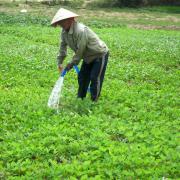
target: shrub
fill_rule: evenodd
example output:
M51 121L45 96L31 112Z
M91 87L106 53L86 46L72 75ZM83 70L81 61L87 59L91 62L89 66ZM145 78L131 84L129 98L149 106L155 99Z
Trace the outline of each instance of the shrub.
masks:
M42 1L43 4L54 5L63 5L68 6L77 7L83 4L84 0L45 0L47 1Z
M95 6L102 7L137 7L141 6L156 5L180 5L179 1L177 0L96 0L94 3L94 0L92 6L97 7Z

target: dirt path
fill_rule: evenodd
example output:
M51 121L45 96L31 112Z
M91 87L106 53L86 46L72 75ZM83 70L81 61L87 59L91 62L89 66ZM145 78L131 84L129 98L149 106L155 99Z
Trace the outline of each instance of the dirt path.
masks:
M88 4L93 2L95 0L84 0L84 5L83 3L82 8L84 8L88 7Z

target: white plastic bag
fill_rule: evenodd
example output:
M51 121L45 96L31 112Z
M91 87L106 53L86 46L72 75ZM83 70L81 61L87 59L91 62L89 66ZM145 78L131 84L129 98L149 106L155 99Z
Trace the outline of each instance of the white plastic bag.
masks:
M61 95L61 91L63 86L64 77L62 76L60 76L58 80L57 80L55 85L52 91L48 101L48 107L55 109L58 109L60 96Z

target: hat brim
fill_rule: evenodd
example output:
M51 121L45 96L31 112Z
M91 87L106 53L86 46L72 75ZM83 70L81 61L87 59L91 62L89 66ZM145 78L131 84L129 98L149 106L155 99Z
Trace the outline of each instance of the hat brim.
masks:
M79 15L73 15L75 16L71 16L59 19L55 20L54 19L51 23L51 27L52 25L53 27L57 25L55 24L57 24L64 20L68 20L67 19L79 17Z

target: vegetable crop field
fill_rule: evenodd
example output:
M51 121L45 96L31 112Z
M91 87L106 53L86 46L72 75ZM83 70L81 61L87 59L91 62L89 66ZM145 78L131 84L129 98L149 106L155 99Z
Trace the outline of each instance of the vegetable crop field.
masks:
M5 12L0 12L0 20L0 127L0 179L180 179L180 145L179 141L180 123L180 101L179 97L180 77L180 31L174 29L170 30L162 29L137 29L119 25L115 22L105 21L98 26L99 21L93 22L93 18L88 21L88 25L105 41L111 51L101 96L97 103L90 102L89 93L85 100L77 100L77 75L73 69L65 76L64 84L60 100L59 112L48 108L47 101L54 85L59 76L56 64L56 57L59 47L59 37L60 29L56 29L49 26L50 18L43 16ZM70 50L65 62L71 60L72 54ZM105 27L103 23L110 24Z

